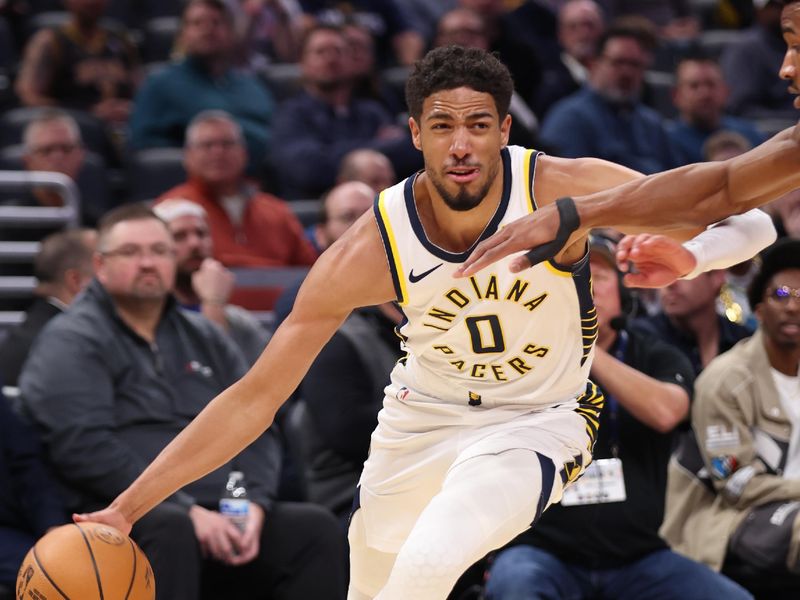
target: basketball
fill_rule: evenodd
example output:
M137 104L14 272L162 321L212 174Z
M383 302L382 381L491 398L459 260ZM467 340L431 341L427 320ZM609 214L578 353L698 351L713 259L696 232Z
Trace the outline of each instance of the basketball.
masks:
M111 526L97 523L86 522L78 524L67 524L52 530L42 537L26 555L18 575L15 598L41 600L152 600L155 596L155 582L151 567L143 552L130 538Z

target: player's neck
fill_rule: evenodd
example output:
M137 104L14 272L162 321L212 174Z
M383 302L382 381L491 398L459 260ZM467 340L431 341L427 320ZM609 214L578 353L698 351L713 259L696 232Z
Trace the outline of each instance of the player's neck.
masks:
M479 205L469 211L459 211L451 209L437 191L426 175L422 172L415 183L414 194L416 207L426 235L431 242L440 247L451 252L463 252L470 248L483 232L495 213L500 202L502 191L502 174L498 176Z

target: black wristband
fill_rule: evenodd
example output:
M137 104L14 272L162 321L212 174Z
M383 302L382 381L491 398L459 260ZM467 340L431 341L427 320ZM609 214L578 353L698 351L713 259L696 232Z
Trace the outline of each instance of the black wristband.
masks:
M580 219L573 199L567 196L557 199L555 203L559 214L559 226L554 240L540 245L533 248L525 255L533 266L545 260L552 258L561 251L572 233L577 230L580 225Z

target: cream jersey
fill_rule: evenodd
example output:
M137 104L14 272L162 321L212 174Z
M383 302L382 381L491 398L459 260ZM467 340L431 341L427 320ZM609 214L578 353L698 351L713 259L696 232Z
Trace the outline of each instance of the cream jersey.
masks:
M592 297L588 253L575 265L565 266L549 261L513 275L508 268L512 256L501 260L467 279L453 279L453 272L468 257L474 246L461 254L439 248L427 238L415 206L412 177L382 192L375 201L374 211L384 244L398 300L405 317L398 330L406 355L391 372L393 388L400 397L404 388L420 393L433 401L487 407L506 405L550 406L585 393L597 329L597 321ZM475 245L509 223L537 209L533 189L538 152L514 146L502 150L503 194L496 212Z

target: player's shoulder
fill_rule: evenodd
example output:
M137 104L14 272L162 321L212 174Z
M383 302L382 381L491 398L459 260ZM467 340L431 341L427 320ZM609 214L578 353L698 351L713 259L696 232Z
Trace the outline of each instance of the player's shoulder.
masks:
M638 172L618 164L601 159L588 157L580 158L566 158L547 155L541 155L538 160L535 185L537 200L540 204L547 204L564 195L579 195L592 193L618 185L642 176Z

